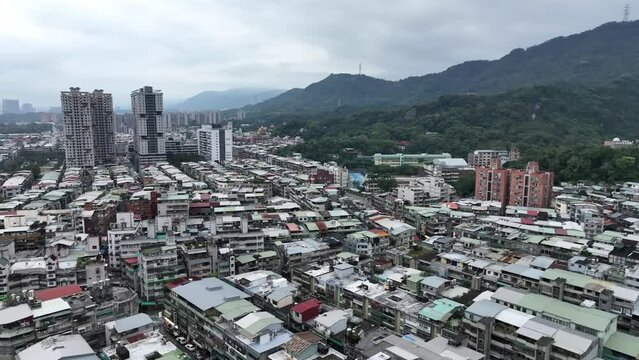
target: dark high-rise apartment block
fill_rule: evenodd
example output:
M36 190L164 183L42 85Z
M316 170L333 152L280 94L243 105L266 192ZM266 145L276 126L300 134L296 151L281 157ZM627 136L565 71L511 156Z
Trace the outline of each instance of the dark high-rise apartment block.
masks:
M73 87L68 91L61 91L61 100L64 129L64 139L66 163L67 167L91 167L113 163L115 158L114 142L114 120L112 95L101 90L95 90L91 92L83 92L77 87Z
M9 114L19 114L20 112L20 105L19 100L15 99L2 99L2 103L1 112L2 115Z
M156 164L157 162L166 161L166 155L164 133L164 120L162 115L163 109L163 96L162 92L158 90L154 91L151 86L146 86L132 92L131 95L133 118L134 142L134 150L132 155L133 161L140 172L147 166Z

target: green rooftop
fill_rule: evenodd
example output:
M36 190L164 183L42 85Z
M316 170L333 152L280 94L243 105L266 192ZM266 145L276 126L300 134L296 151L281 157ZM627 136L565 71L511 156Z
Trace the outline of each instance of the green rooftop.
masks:
M189 359L189 355L184 354L181 350L177 349L170 352L166 353L156 360L182 360Z
M168 194L167 196L163 196L159 198L158 199L159 202L170 201L188 201L189 199L189 195L187 194Z
M541 276L541 278L550 280L554 280L558 278L564 278L569 285L578 287L583 288L587 287L592 290L596 290L599 286L602 290L604 289L608 289L612 290L614 288L614 284L610 283L610 282L594 278L587 275L582 274L565 270L557 269L547 269Z
M236 257L236 261L240 263L241 264L245 264L250 262L255 261L255 257L253 255L247 254L248 255L243 255Z
M529 234L527 234L525 240L524 238L523 242L534 244L538 244L543 241L547 239L547 237L543 235Z
M43 175L41 180L44 181L55 181L60 177L60 173L58 172L48 172Z
M628 356L631 358L635 359L639 358L639 338L634 336L617 331L611 335L605 345L604 354L604 358L614 358L606 356L606 348L614 351Z
M215 308L221 315L225 320L230 321L236 319L260 309L245 299L240 299L227 302Z
M251 337L258 335L261 331L273 324L280 324L283 322L277 318L273 315L267 312L259 312L250 314L243 318L237 321L236 324L241 327L243 332L247 334ZM251 323L244 327L242 326L246 323L249 323L249 319Z
M419 316L432 320L437 321L444 321L458 308L462 308L465 306L463 304L444 298L440 298L442 299L437 299L430 303L419 311Z
M619 232L608 230L607 230L602 233L595 236L594 240L599 242L610 243L614 243L616 240L621 239L626 235L624 234Z
M610 324L616 320L617 315L600 310L582 307L561 301L544 295L527 293L517 304L522 307L536 312L538 316L544 313L556 317L566 319L575 324L588 328L594 329L598 331L605 332Z
M257 253L256 255L260 257L260 258L264 258L277 256L277 252L272 250L267 250L269 251L265 251Z

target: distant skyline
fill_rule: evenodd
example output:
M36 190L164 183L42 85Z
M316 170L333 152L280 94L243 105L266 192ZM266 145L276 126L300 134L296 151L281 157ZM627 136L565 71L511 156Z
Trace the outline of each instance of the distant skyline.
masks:
M361 61L363 74L391 80L442 71L453 65L470 60L499 58L518 47L526 48L555 37L581 32L611 21L621 21L625 3L631 5L630 21L639 18L639 0L569 0L563 1L541 0L528 2L507 0L411 0L392 2L379 0L333 1L254 1L156 0L130 1L0 0L0 98L19 99L39 107L60 106L60 92L76 85L88 92L98 88L112 93L116 107L129 108L131 91L146 85L162 90L167 103L177 102L203 91L247 87L286 89L305 86L322 79L331 73L357 73Z

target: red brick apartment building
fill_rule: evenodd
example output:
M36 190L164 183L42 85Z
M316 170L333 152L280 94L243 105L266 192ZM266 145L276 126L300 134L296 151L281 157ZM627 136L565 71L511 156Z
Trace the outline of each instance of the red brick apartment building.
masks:
M552 194L552 189L554 177L554 173L550 172L540 172L538 162L529 162L525 170L511 169L510 182L509 205L543 208L549 208Z
M499 158L493 159L491 167L480 167L476 168L475 177L475 198L480 200L489 201L499 201L503 203L503 199L507 201L510 181L510 169L501 169L501 163Z
M530 207L545 208L550 206L554 176L553 172L543 172L539 170L539 164L536 162L529 162L524 170L514 169L502 169L498 160L492 162L492 167L480 167L476 169L475 190L475 198L481 200L500 201L503 205L507 204L510 205Z

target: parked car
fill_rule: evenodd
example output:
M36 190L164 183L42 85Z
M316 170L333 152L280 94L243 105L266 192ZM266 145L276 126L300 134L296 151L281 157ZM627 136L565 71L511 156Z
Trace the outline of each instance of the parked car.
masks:
M186 338L182 337L179 337L175 339L181 344L186 344Z
M204 357L204 356L201 352L198 351L195 353L195 357L200 360L201 359L205 358Z
M195 351L195 346L191 344L187 344L186 343L185 348L188 350L192 352Z

